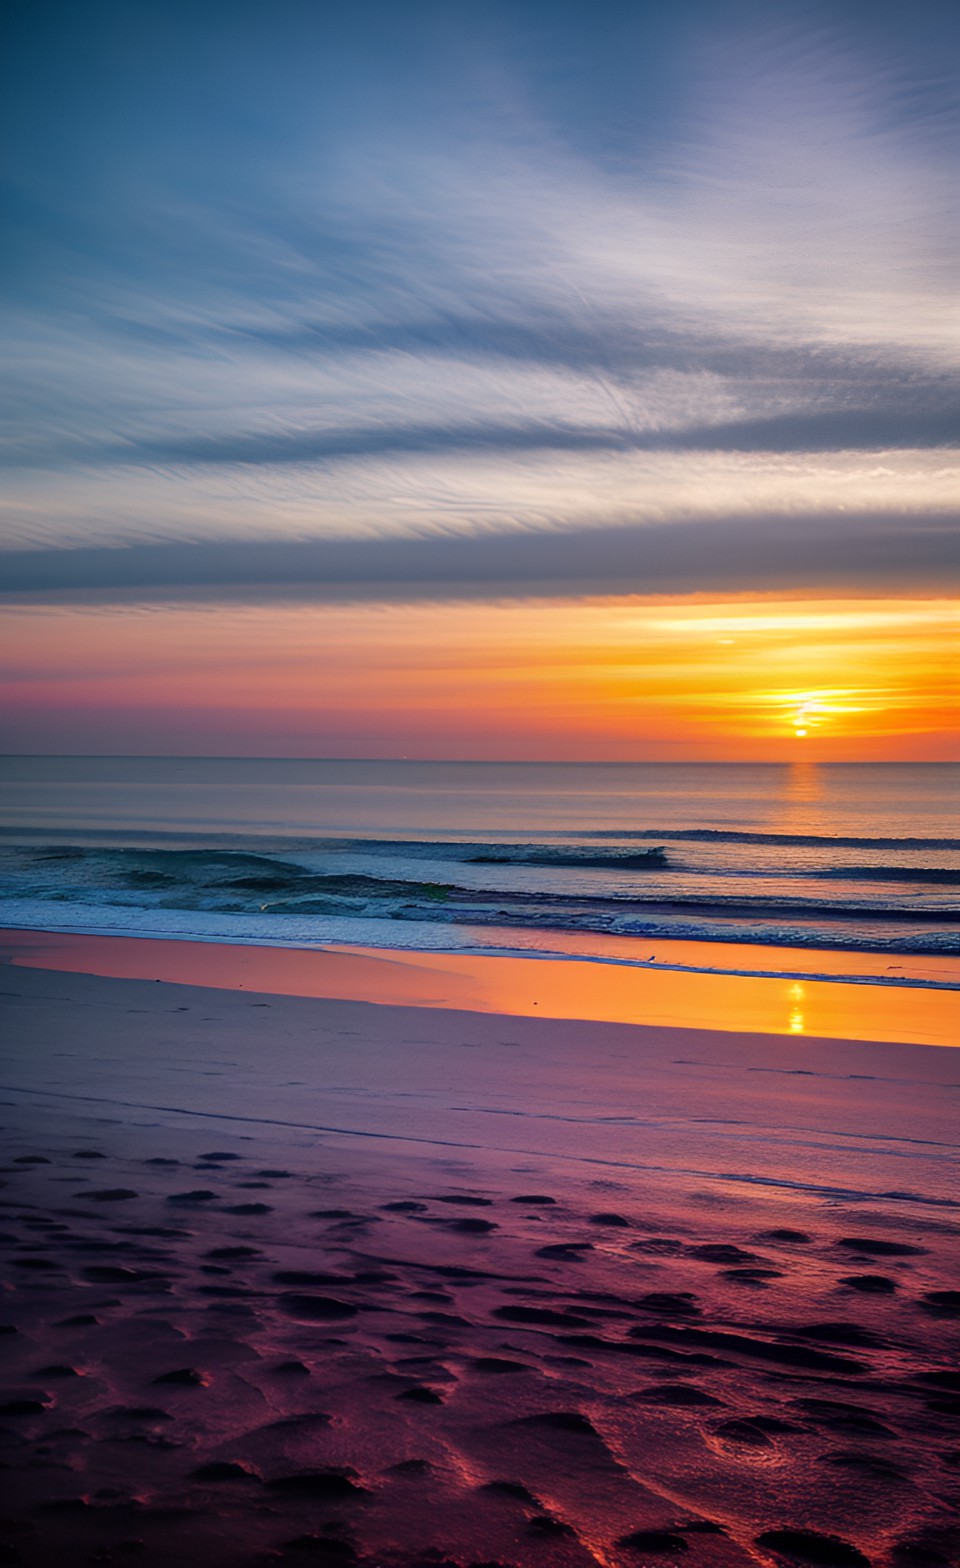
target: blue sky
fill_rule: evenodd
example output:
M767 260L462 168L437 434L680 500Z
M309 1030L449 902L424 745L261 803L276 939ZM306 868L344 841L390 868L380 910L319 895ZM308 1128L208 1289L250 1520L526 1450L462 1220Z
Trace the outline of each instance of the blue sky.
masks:
M203 593L384 593L531 593L541 583L638 592L727 590L737 570L744 590L942 588L956 558L958 389L956 12L947 6L563 5L51 4L36 0L7 7L4 357L9 367L2 445L9 579L18 596ZM238 571L238 541L262 564Z

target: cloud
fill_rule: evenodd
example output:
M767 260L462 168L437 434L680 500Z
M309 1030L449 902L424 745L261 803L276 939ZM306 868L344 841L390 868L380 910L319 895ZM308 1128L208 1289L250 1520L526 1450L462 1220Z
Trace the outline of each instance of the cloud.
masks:
M675 21L614 7L602 28L572 7L545 34L518 5L479 26L414 4L400 26L384 11L312 26L306 8L280 3L276 23L260 33L246 9L230 24L230 69L212 73L192 41L223 44L209 17L118 32L97 0L93 44L69 18L35 36L36 58L60 71L11 86L32 103L7 204L24 259L10 291L7 520L20 544L202 536L411 531L445 510L468 531L490 512L522 531L733 513L827 515L838 505L906 512L920 487L941 508L960 427L957 352L943 326L955 287L955 112L947 108L916 13L895 37L841 6L831 25L800 7L785 24L712 7ZM819 454L876 454L838 477L803 459ZM902 453L944 454L936 477ZM705 453L743 458L726 470ZM773 492L769 460L782 460Z
M225 437L209 436L124 443L100 453L100 461L124 465L267 465L320 462L397 453L422 454L450 452L674 452L801 453L902 450L960 446L960 407L944 407L929 415L869 409L842 409L671 429L638 430L613 427L593 428L544 423L407 424L362 426L358 428L236 433Z
M225 540L5 553L3 560L3 595L10 601L45 603L65 600L84 603L298 599L317 602L518 599L574 595L816 592L896 594L909 591L944 596L960 577L960 551L955 518L842 514L807 517L728 518L632 528L597 527L579 530L490 532L482 535L294 541Z

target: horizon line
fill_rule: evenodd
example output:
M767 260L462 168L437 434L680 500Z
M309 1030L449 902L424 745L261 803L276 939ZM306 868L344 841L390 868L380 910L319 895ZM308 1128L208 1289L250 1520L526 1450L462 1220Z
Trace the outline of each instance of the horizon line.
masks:
M793 759L709 758L690 759L678 758L627 759L607 758L503 758L379 756L296 756L273 754L110 752L0 752L0 760L96 760L273 762L404 763L419 765L517 766L532 767L549 766L616 767L669 766L755 766L792 767L798 764L817 767L855 766L876 767L960 766L960 757L908 759L821 759L799 756Z

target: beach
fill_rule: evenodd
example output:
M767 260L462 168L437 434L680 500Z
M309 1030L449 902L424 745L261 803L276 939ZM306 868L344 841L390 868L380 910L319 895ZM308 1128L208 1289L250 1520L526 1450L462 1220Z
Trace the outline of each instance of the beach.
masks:
M17 931L4 937L4 1308L5 1561L25 1563L268 1563L637 1565L682 1558L697 1568L790 1564L941 1568L957 1560L956 1252L960 1190L952 1163L959 1079L953 1050L880 1038L840 1038L746 1024L708 1028L571 1015L560 962L513 959L539 982L522 1010L502 975L477 989L485 956L451 970L416 955L315 954L113 939L111 961L70 939ZM322 994L286 994L291 958L327 960ZM191 948L191 980L152 977L161 949L173 975L177 947ZM911 992L833 983L859 1000ZM557 1016L535 1015L556 976Z
M960 1568L960 898L956 343L945 328L956 302L956 7L750 4L241 5L39 1L7 7L8 375L0 592L0 1568Z

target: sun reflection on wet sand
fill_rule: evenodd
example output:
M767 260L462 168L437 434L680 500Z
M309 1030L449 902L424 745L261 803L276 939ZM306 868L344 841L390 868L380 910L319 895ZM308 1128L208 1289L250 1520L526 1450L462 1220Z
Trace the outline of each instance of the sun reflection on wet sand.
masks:
M791 1033L803 1033L805 1029L805 1015L803 1005L805 994L805 989L803 985L797 982L792 984L788 989L788 995L792 1004L789 1016L789 1029Z

